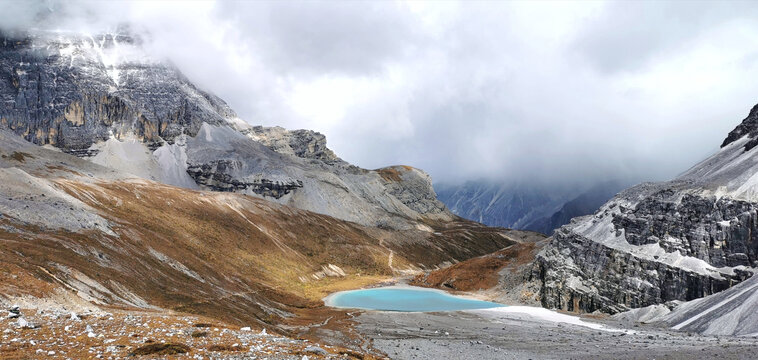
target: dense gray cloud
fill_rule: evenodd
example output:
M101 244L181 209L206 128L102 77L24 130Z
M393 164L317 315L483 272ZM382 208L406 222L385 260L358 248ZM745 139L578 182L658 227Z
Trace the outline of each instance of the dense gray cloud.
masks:
M330 146L344 159L369 168L402 163L426 169L439 181L455 181L485 177L500 179L560 183L614 178L652 180L670 178L717 149L720 142L758 100L758 61L758 16L749 3L711 2L367 2L85 2L0 2L0 25L4 28L60 28L93 32L108 30L125 21L150 34L146 48L156 56L169 58L197 83L227 100L249 123L319 130L327 135Z
M748 1L715 3L705 1L681 2L632 2L620 1L608 3L603 15L591 19L581 32L575 42L577 48L584 53L595 66L604 71L636 71L661 57L663 61L673 53L687 51L700 45L698 38L727 23L741 20L754 21L758 15L758 7Z
M415 36L412 26L413 19L410 14L378 2L329 2L310 1L269 3L253 2L221 2L216 12L218 16L234 22L239 31L240 41L253 46L255 51L273 71L302 75L321 75L335 73L362 75L381 71L386 62L400 59L409 52L408 46Z

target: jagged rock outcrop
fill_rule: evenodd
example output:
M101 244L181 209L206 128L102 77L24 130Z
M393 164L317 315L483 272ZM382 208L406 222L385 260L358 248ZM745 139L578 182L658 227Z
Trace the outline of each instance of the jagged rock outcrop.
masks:
M197 183L215 191L225 191L232 192L249 190L257 194L278 199L296 189L304 187L302 181L296 180L291 180L287 182L274 181L263 178L247 182L238 180L229 174L243 165L238 162L226 160L216 160L206 164L188 166L187 172Z
M0 125L36 144L55 146L64 151L140 177L182 187L239 192L366 225L380 225L398 229L413 228L418 220L451 220L455 217L437 200L428 175L419 170L409 172L396 181L387 181L379 172L358 168L340 159L326 145L325 135L312 131L252 126L243 121L220 99L197 88L174 67L152 59L142 52L139 38L127 33L86 36L79 34L39 32L20 36L0 35L0 77L9 81L0 82Z
M758 239L756 235L758 215L758 150L748 145L758 137L755 107L749 115L729 136L719 152L669 182L638 185L622 192L600 208L596 214L575 219L555 233L549 245L539 253L530 277L542 284L541 299L543 306L585 312L600 310L611 313L675 300L688 301L722 291L750 277L758 266Z
M447 210L444 204L438 200L432 185L432 179L428 174L418 169L408 166L392 166L376 170L385 181L385 185L389 193L398 199L404 204L416 212L424 214L444 214Z
M747 117L734 129L730 132L721 145L722 148L734 142L747 135L751 140L744 145L745 151L749 151L758 144L758 105L755 105L750 111Z
M323 134L309 130L294 130L290 131L280 127L270 127L254 126L249 129L241 131L250 135L254 140L258 141L279 153L295 156L300 158L321 160L326 163L332 163L343 162L335 153L326 146L326 138Z

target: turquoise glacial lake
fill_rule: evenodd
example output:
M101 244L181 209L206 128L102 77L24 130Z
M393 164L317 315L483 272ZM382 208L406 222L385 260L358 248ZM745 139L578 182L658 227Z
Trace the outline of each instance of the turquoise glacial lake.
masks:
M439 290L405 286L398 287L397 286L339 292L331 295L324 299L326 305L341 308L352 308L372 310L418 312L453 311L501 307L506 306L498 303L477 300L451 295Z

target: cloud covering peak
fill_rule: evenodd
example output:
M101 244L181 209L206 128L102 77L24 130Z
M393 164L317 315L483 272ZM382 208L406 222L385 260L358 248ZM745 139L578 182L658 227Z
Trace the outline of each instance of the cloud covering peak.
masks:
M198 84L224 98L248 123L320 130L340 157L368 168L403 163L426 169L437 181L455 181L485 177L518 181L565 182L610 178L669 179L719 147L720 142L758 100L758 83L749 80L758 76L758 15L749 3L737 2L407 2L174 2L0 1L0 26L5 31L37 28L97 33L112 30L123 23L146 35L146 48L152 55L169 59Z

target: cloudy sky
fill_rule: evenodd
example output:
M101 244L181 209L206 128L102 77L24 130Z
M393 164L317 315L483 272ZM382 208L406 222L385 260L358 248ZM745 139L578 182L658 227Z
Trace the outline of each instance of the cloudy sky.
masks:
M392 164L409 164L429 171L437 181L450 182L480 178L558 182L630 177L634 180L663 180L674 176L717 149L722 140L758 100L758 7L748 2L493 2L320 1L294 2L65 2L56 1L20 2L0 1L0 24L5 28L61 28L94 32L111 29L125 21L150 34L149 52L170 59L198 84L224 98L248 123L313 129L326 134L330 147L346 160L370 169Z

